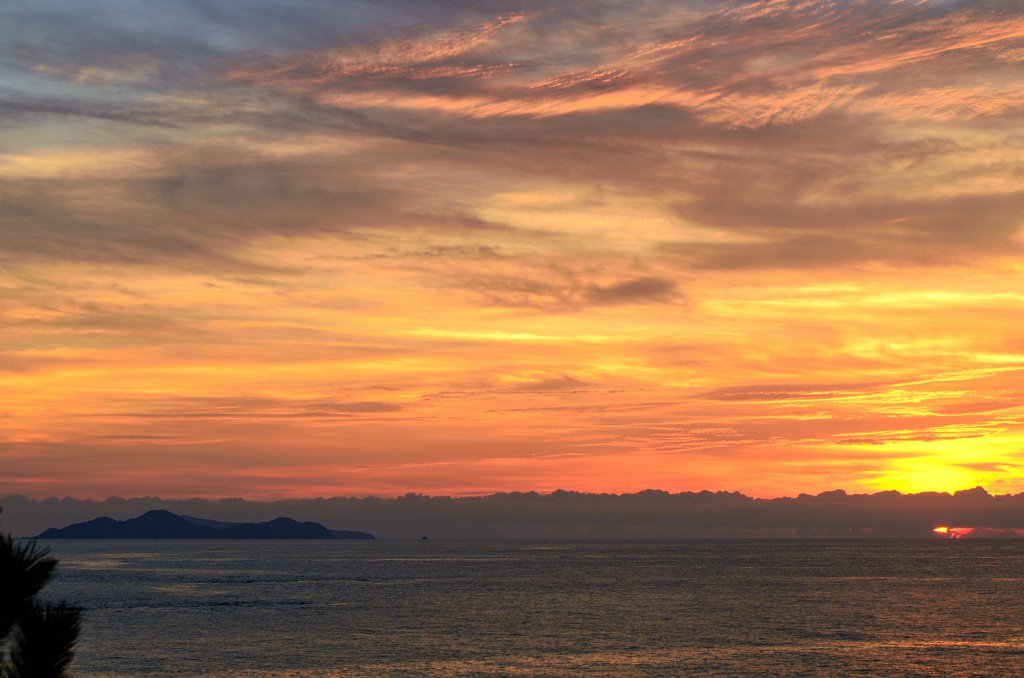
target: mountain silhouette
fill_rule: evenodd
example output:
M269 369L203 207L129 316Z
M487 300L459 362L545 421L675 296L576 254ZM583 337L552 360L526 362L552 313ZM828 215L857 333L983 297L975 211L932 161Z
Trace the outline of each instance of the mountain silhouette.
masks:
M299 522L287 517L281 517L268 522L229 524L225 527L218 529L209 525L196 524L180 516L165 510L152 510L136 518L120 521L105 517L60 528L51 528L38 535L36 539L374 539L373 535L362 532L329 530L319 523L311 522Z
M211 527L218 530L235 525L240 524L236 522L229 522L198 518L180 513L180 517L194 525L205 526Z

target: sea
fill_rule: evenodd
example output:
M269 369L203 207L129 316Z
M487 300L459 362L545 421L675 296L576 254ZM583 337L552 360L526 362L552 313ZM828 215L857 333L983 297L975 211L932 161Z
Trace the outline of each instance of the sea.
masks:
M76 677L193 676L256 677L427 676L1024 676L1024 540L654 541L45 541L60 562L56 579L46 588L46 598L73 602L85 609L82 633L72 668Z

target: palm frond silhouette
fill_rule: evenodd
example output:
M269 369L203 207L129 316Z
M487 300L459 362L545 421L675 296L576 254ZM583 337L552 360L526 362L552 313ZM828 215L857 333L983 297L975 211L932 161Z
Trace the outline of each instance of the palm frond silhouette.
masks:
M49 555L48 549L40 548L35 541L18 543L9 535L0 535L0 648L13 630L14 637L9 660L0 654L0 678L66 678L68 668L74 656L74 647L80 631L81 609L65 603L40 605L35 599L53 574L58 561Z
M0 638L6 637L21 614L31 607L33 599L50 579L58 561L48 555L48 549L40 549L34 541L19 544L9 536L0 535L0 580L4 584L0 591Z
M74 656L74 646L79 635L81 611L64 603L54 605L48 604L43 607L34 606L20 616L14 638L14 644L9 664L4 671L4 678L66 678L68 668Z

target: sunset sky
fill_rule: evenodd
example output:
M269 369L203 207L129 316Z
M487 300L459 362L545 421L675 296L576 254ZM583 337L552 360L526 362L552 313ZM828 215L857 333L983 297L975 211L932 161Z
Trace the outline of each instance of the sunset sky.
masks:
M258 0L35 0L0 3L0 491L33 496L295 497L548 491L727 490L765 498L843 488L849 492L954 490L982 485L993 493L1024 492L1024 8L1019 2L625 2Z

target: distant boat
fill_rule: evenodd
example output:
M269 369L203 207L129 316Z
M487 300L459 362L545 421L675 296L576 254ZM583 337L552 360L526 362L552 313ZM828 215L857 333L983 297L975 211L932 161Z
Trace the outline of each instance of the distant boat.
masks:
M226 523L180 516L165 510L153 510L133 519L120 521L105 517L60 528L51 528L38 535L35 539L306 539L376 539L372 534L357 531L331 530L316 522L299 522L287 517L280 517L267 522L255 523Z

